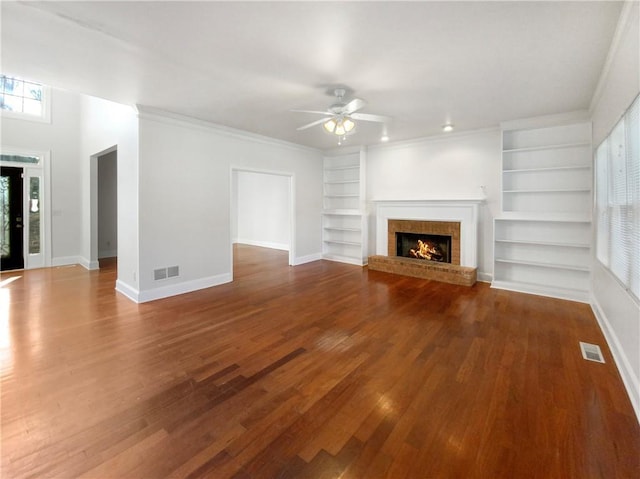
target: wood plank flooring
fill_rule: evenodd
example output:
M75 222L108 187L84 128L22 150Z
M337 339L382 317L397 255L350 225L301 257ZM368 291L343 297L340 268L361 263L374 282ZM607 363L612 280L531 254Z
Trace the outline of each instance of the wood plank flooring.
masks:
M640 478L640 429L609 351L588 305L495 290L480 282L471 288L392 275L343 264L320 261L292 268L287 265L287 253L241 245L235 249L235 281L231 284L137 306L114 291L115 264L90 273L79 266L3 274L0 291L1 443L2 478L201 478ZM600 344L607 360L605 365L581 359L579 340Z

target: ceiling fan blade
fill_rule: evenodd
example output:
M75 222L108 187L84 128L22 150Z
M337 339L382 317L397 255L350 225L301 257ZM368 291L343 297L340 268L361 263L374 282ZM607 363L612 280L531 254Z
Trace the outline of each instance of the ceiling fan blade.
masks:
M355 113L350 115L352 119L357 120L376 122L387 122L392 119L389 117L379 115L360 113Z
M343 108L343 113L346 114L351 114L362 108L367 104L364 100L358 98L354 98L354 99L347 103Z
M328 111L319 111L305 110L301 110L293 109L288 111L294 112L309 113L327 115L332 115L332 113Z
M322 123L328 120L329 118L330 117L327 117L323 118L297 128L298 131L304 130L312 127Z

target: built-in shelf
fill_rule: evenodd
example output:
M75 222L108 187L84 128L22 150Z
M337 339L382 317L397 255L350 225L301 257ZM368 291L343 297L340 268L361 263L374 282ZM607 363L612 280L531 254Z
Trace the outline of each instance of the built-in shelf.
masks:
M566 143L549 145L534 146L530 147L516 148L504 149L503 154L515 153L520 152L528 152L550 150L564 149L569 148L584 147L591 146L591 142Z
M366 261L366 214L364 210L364 182L363 184L365 151L359 153L325 157L324 162L324 199L323 224L323 258L330 260L352 264L363 265Z
M346 165L344 166L339 166L325 167L324 170L327 171L335 171L350 170L359 169L359 165Z
M543 268L550 268L559 269L588 272L590 268L576 265L570 265L554 263L548 263L532 261L524 260L511 259L501 258L495 258L495 261L499 263L507 263L530 266L538 267Z
M359 182L359 180L334 180L330 181L325 181L325 184L333 185L344 184L358 184Z
M502 181L502 213L494 222L494 274L492 287L588 302L591 229L590 221L591 207L591 124L585 122L545 127L503 130Z
M576 188L574 189L539 189L517 190L503 190L503 193L513 194L526 193L526 194L533 193L566 193L587 192L591 192L590 188Z
M572 243L550 242L545 241L523 240L501 239L495 239L496 243L520 244L533 245L555 247L577 248L582 249L590 249L590 245L581 243Z
M361 228L357 228L337 227L329 227L325 226L324 229L330 231L335 231L354 232L361 232Z
M522 173L545 172L557 172L561 171L582 170L590 170L592 166L583 165L578 166L571 166L553 167L533 168L511 169L507 169L503 170L503 173Z

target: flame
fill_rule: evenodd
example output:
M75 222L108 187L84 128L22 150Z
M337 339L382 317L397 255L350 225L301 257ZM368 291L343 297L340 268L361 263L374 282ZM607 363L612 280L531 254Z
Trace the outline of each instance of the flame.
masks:
M426 241L418 240L418 249L410 249L409 254L413 257L418 259L422 259L434 261L440 261L440 262L444 260L442 251L436 244Z

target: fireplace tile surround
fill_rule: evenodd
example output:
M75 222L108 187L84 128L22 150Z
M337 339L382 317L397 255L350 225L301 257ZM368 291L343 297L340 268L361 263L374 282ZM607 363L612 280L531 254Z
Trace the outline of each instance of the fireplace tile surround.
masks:
M369 257L369 269L469 286L475 284L477 273L478 227L479 205L485 200L479 199L457 199L453 200L416 200L374 201L376 214L375 240L376 244L376 255ZM395 256L395 231L414 232L442 235L450 235L452 239L451 263L441 263Z

